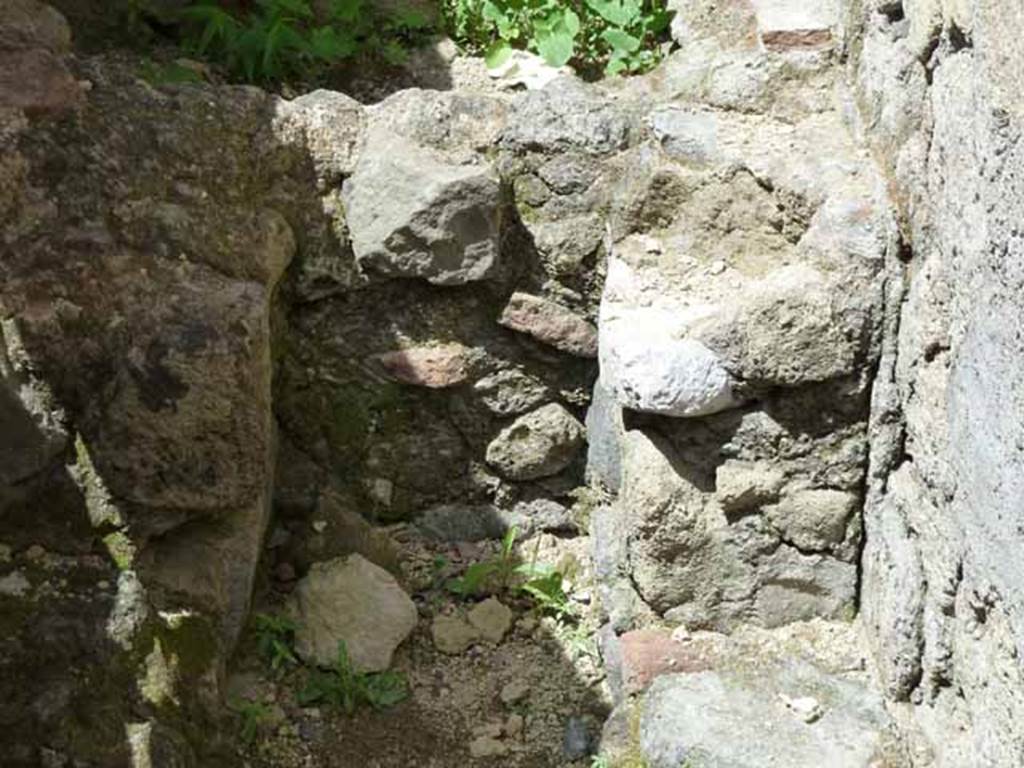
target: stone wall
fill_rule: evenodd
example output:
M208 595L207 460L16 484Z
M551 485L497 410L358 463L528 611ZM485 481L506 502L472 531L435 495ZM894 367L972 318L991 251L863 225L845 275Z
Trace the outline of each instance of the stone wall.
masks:
M881 348L886 257L897 249L895 222L882 177L846 123L853 106L839 64L839 17L828 8L764 7L732 2L726 14L714 3L678 3L673 30L680 47L648 81L658 99L646 115L651 137L632 154L629 180L622 188L600 315L601 380L588 421L591 476L618 494L594 516L595 554L611 625L619 633L655 615L667 621L728 631L745 622L770 627L813 617L851 617L856 610L870 384Z
M939 765L1020 765L1024 759L1024 740L1019 725L1024 707L1022 596L1020 512L1024 464L1021 289L1024 276L1020 208L1024 193L1023 10L1019 4L983 0L955 2L848 2L848 62L864 129L900 209L904 259L891 263L890 320L873 402L871 479L865 515L866 536L862 604L888 696L902 703L924 732L919 757L924 763L932 752Z
M250 87L151 85L124 59L71 54L65 21L36 0L0 0L0 679L16 681L0 704L0 746L13 766L72 758L97 766L231 762L214 738L222 669L243 627L260 559L293 580L319 561L353 550L394 569L392 554L369 534L369 522L411 521L431 530L573 530L573 495L586 480L607 493L590 518L609 659L620 634L650 624L730 631L815 618L850 619L860 608L893 710L912 737L916 764L1017 766L1024 762L1024 686L1018 660L1024 633L1018 521L1024 482L1022 263L1024 11L992 0L675 2L675 52L650 75L593 85L562 77L540 91L501 90L476 71L450 91L403 90L372 106L323 90L286 101Z

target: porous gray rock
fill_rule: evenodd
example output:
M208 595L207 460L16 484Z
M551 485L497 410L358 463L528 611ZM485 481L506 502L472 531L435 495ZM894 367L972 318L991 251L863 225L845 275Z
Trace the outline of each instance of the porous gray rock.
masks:
M357 554L314 564L307 575L299 581L288 604L288 610L298 626L296 633L296 651L303 659L322 666L329 666L336 662L339 642L344 642L353 666L360 671L373 672L385 670L390 666L393 652L415 627L418 616L415 605L390 574Z
M1023 245L1015 218L1024 194L1019 83L1024 72L1024 8L978 0L947 3L917 0L901 4L902 14L850 9L850 33L864 41L849 62L861 119L873 150L891 174L893 195L904 214L902 259L888 264L893 290L882 365L875 383L871 451L872 466L864 512L863 615L887 696L907 703L907 727L919 729L920 749L941 764L1011 766L1024 762L1024 742L1018 724L1024 713L1024 678L1015 659L1023 641L1021 574L1007 565L1021 544L1021 529L1007 523L1020 509L1022 454L1021 326L1019 310Z
M516 368L507 368L479 379L473 386L474 392L490 412L501 417L514 416L535 408L551 398L549 389L542 381Z
M569 77L561 77L541 89L527 93L517 100L511 112L501 140L504 147L517 151L538 151L548 153L576 150L598 155L607 154L626 147L630 137L630 121L627 115L611 100L586 88L581 82Z
M378 127L364 136L364 144L353 174L345 180L342 195L354 253L359 264L369 271L395 277L422 278L439 285L455 285L487 278L497 266L503 202L500 180L487 164L454 165L439 153Z
M639 741L641 750L651 768L676 768L687 763L725 768L758 768L775 765L791 768L814 768L825 764L842 768L870 768L886 758L890 737L886 732L889 722L880 696L862 683L850 683L798 663L789 668L745 676L716 671L664 676L656 680L643 699ZM798 696L810 691L823 700L823 715L811 724L787 707L783 696Z
M491 539L501 539L510 526L517 522L517 517L490 505L444 504L432 507L424 511L416 520L417 527L424 535L433 540L447 542L473 542Z
M39 0L5 0L0 9L0 48L42 48L56 54L69 52L73 35L67 21L61 13L53 7Z
M785 540L802 550L820 550L840 544L846 536L849 522L860 505L860 498L854 493L824 489L807 489L786 494L779 503L767 508L766 515L781 532Z
M585 432L583 425L561 404L551 403L522 416L502 431L487 447L486 456L487 462L504 475L515 480L531 480L556 474L569 466L583 445Z
M594 385L590 406L586 415L586 427L588 440L587 463L586 473L588 482L600 484L611 492L618 492L621 480L621 443L623 431L622 407L618 403L599 378Z
M678 2L672 31L681 46L645 84L654 98L644 110L645 141L622 152L610 202L610 250L599 315L600 383L590 411L592 478L617 486L618 496L595 516L594 537L601 597L611 624L628 628L645 609L688 626L730 630L746 620L772 627L815 616L847 618L855 611L861 525L857 515L867 468L868 383L880 358L887 261L898 252L895 212L883 178L847 122L850 106L832 95L843 91L831 56L840 39L835 9L790 2L724 3Z
M702 416L730 408L739 403L733 392L733 381L721 358L699 341L677 338L678 323L676 318L661 312L645 310L616 314L609 311L602 314L600 352L602 380L622 407L642 412L682 417Z
M749 510L777 500L780 491L785 481L783 473L777 468L765 463L749 462L751 463L729 460L717 467L715 474L715 491L718 499L727 514Z
M275 104L274 129L281 141L302 148L309 153L316 170L318 182L323 189L339 183L354 171L361 137L366 123L365 110L359 102L341 93L324 90L317 90L288 101L280 101Z

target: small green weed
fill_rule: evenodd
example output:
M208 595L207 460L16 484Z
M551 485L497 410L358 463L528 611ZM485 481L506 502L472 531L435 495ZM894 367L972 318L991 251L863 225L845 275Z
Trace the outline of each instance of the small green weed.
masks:
M461 576L449 580L446 585L449 592L461 598L468 598L480 595L488 591L500 591L508 589L517 571L519 564L514 551L514 546L518 533L518 527L512 526L506 532L503 538L500 552L498 556L489 560L475 563L468 566Z
M485 54L489 67L499 66L507 60L515 48L523 48L539 54L548 64L558 67L571 62L584 71L603 71L607 75L641 72L651 68L661 58L661 49L672 14L666 9L664 0L445 0L444 8L450 34L468 50Z
M241 717L240 737L245 745L252 745L255 741L260 728L267 720L271 713L269 706L260 702L249 700L237 699L230 703L230 708Z
M233 77L250 82L265 83L286 80L308 80L316 78L332 65L343 60L365 55L379 57L392 65L405 59L407 49L429 26L426 17L412 10L385 17L376 12L369 0L333 0L325 5L326 13L318 17L308 0L257 0L249 11L236 16L212 0L204 0L188 7L182 13L185 48L195 55L208 57L224 66Z
M590 768L611 768L610 760L607 757L598 755L594 755L591 759L591 763Z
M294 651L294 642L296 627L293 621L285 617L259 613L254 616L253 623L256 635L257 648L261 656L266 659L271 669L276 672L282 670L285 666L299 664Z
M405 678L401 673L389 670L379 673L360 673L354 669L345 642L339 642L338 654L334 667L330 670L312 670L306 685L299 694L299 702L303 705L322 703L351 715L360 705L367 705L378 711L389 708L408 698L408 687Z
M576 609L569 601L563 586L563 574L552 566L530 563L521 566L516 570L527 579L518 589L532 598L540 612L550 614L560 619L576 617Z
M467 598L479 595L483 592L485 587L495 573L497 568L496 563L492 561L484 561L470 564L461 576L450 579L446 584L448 591L461 598Z

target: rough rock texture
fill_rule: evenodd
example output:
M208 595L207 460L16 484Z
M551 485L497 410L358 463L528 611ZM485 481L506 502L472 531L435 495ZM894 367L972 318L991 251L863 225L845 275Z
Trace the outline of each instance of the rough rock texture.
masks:
M553 475L564 469L572 462L582 445L584 436L584 426L561 405L549 404L519 418L497 436L488 446L486 456L488 462L502 474L515 480L530 480Z
M906 765L902 744L871 674L866 671L856 630L846 625L817 620L770 631L747 626L728 636L710 632L651 630L623 635L621 669L613 664L608 672L630 684L625 692L641 694L635 698L621 698L604 730L600 751L615 765L636 764L640 759L653 768L677 768L682 765L751 768L766 766L801 768L829 765L869 768Z
M839 768L868 768L880 762L883 748L881 726L887 721L880 696L863 687L829 680L815 670L797 666L778 673L779 678L741 680L714 671L661 677L644 698L640 735L641 748L651 768L672 768L689 763L711 767L758 768L765 766L805 768L827 765ZM789 709L782 698L785 691L814 692L814 699L825 702L826 715L809 724Z
M372 106L355 108L347 99L320 92L275 107L276 124L293 142L310 141L322 204L338 247L301 248L282 288L287 328L275 380L275 408L287 446L278 468L278 487L309 489L305 506L291 505L295 525L309 519L316 494L338 487L368 517L387 520L410 518L441 504L495 505L506 513L520 501L569 491L583 470L579 463L557 467L546 491L533 487L537 474L525 480L502 475L486 463L486 447L520 415L556 403L576 410L586 404L596 365L578 354L596 309L596 291L578 294L580 275L557 277L553 260L538 253L507 199L524 160L514 149L495 154L517 97L467 91L432 91L404 90ZM513 331L498 322L513 296L525 296L560 314L544 313L545 324ZM426 201L445 178L487 180L487 212L462 194ZM372 173L367 168L407 164L412 176ZM403 149L388 150L376 137L402 142ZM375 239L380 248L369 258L361 245ZM401 218L425 230L410 238ZM485 231L477 232L475 210L487 219ZM385 222L377 214L400 209L398 218ZM421 247L421 235L447 254ZM554 154L554 148L540 146L537 158ZM361 198L365 194L385 200L385 207ZM393 226L407 233L393 236L383 231Z
M675 664L708 671L680 685L718 710L731 736L763 711L789 738L765 742L792 764L830 762L813 750L787 754L807 727L867 745L878 701L868 694L833 727L828 710L808 724L801 691L765 698L779 667L744 678L650 629L661 621L744 632L746 623L775 627L816 616L846 618L860 606L891 710L911 735L913 765L1014 767L1024 763L1020 533L1014 523L1022 495L1021 264L1023 10L992 0L673 0L675 50L648 76L590 85L559 72L533 91L500 90L484 79L448 91L402 90L370 106L325 90L286 100L252 88L147 83L130 57L98 57L73 39L60 14L35 0L0 1L0 681L0 750L6 765L220 765L223 749L209 716L220 704L222 667L244 623L259 558L288 590L353 552L390 571L400 566L370 522L412 519L437 540L497 538L509 529L573 532L568 506L583 477L611 492L590 514L606 663L634 691ZM681 742L711 741L706 760L740 760L737 743L695 732L690 718L666 742L648 728L652 760L677 759ZM467 620L456 619L459 649L481 636ZM687 704L662 700L667 723ZM61 1L78 20L87 4Z
M815 43L782 40L781 31L831 30L834 17L807 3L730 3L735 15L696 1L679 4L674 29L682 48L645 81L653 106L640 115L650 134L616 160L622 168L612 200L611 244L599 318L600 381L588 416L590 476L618 494L592 516L604 607L618 632L641 621L648 611L694 626L728 629L744 621L773 626L816 616L849 617L855 610L871 378L881 352L886 257L897 249L895 220L883 177L847 123L852 97L844 85L831 33Z
M117 65L57 57L73 92L45 77L0 84L0 413L0 539L14 558L0 567L24 574L32 587L17 600L4 599L0 678L15 682L0 708L4 759L12 765L34 765L38 746L95 765L115 765L126 756L125 727L160 717L176 735L160 743L197 739L217 698L217 673L244 624L271 499L274 426L271 408L271 317L274 288L315 218L309 168L302 153L279 142L270 127L273 99L254 89L156 91ZM36 48L27 45L23 27L15 50L46 50L58 57L68 38L35 3L42 36ZM159 668L178 670L155 686ZM32 104L23 97L25 88L39 91Z
M489 598L472 607L464 616L457 614L441 614L435 617L431 625L431 635L437 649L444 653L455 655L462 653L475 643L484 642L495 644L500 643L511 626L512 620L512 613L510 609L495 598Z
M1024 762L1024 740L1019 725L1024 712L1022 589L1019 516L1024 462L1021 296L1024 248L1019 221L1024 189L1024 120L1020 96L1024 70L1024 9L1019 5L980 0L953 2L917 0L900 4L846 2L851 78L855 83L863 128L887 173L901 212L905 262L892 262L887 334L873 402L872 467L865 512L866 542L862 601L886 692L923 732L915 757L920 764L1015 766Z
M440 285L456 285L485 278L495 270L498 258L502 196L498 177L486 166L452 164L403 137L381 130L370 130L364 138L364 145L353 174L344 183L342 196L357 262L364 268L392 276L424 278Z
M360 671L375 672L387 669L390 665L393 652L415 627L417 620L416 606L389 573L357 554L339 559L316 563L298 584L288 608L296 623L296 650L303 658L323 666L331 666L337 659L339 642L344 642L353 666Z

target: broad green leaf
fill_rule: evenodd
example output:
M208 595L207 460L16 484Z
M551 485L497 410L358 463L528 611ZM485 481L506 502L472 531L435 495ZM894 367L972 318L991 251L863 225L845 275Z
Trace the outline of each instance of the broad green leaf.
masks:
M485 0L482 9L482 15L485 20L497 23L505 19L506 15L497 5L489 0Z
M605 74L611 76L619 74L628 69L627 63L622 59L613 58L607 62L605 69Z
M653 11L646 19L645 25L647 30L653 34L658 34L665 30L669 25L676 11L662 9L658 9Z
M620 29L614 28L609 28L604 31L601 36L615 51L620 52L632 53L638 51L642 41L635 37Z
M560 67L564 65L572 58L574 51L574 39L564 25L560 25L556 30L538 37L536 43L538 52L547 63L554 67Z
M515 16L502 10L499 6L490 0L485 0L482 13L484 19L493 23L496 27L501 38L507 40L514 40L518 35L518 30L515 26Z
M571 8L567 8L564 12L563 21L570 35L574 38L577 36L581 27L580 17Z
M495 69L503 65L509 59L513 52L512 48L505 40L497 40L488 47L485 53L485 62L488 69Z
M586 0L588 6L606 20L617 27L628 27L636 18L637 12L627 7L619 0Z
M335 27L325 26L315 29L311 34L309 48L311 53L315 58L325 61L333 61L353 56L358 51L358 43L350 34L339 32Z

